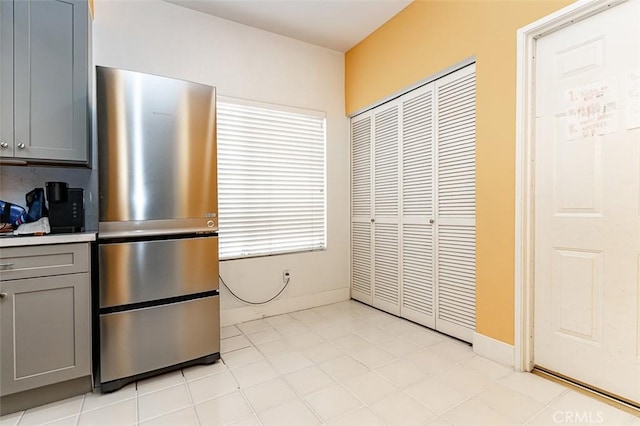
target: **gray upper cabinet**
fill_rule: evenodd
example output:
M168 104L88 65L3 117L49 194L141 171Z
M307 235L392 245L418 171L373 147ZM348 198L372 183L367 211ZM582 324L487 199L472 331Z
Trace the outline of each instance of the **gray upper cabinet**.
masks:
M0 156L5 157L13 157L13 142L14 138L13 133L13 66L13 2L9 1L0 1Z
M0 97L3 103L0 112L0 156L36 162L72 163L86 164L88 159L89 134L88 121L88 60L89 56L88 35L90 23L87 0L15 0L0 2L0 21L2 28L0 78Z

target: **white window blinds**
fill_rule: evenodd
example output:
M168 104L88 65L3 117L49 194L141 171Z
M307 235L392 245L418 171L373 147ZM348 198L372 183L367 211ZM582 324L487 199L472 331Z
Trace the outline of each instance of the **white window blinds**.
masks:
M220 259L228 259L325 249L326 245L325 196L325 117L322 113L261 104L228 98L218 97L217 112L219 223L220 234L219 245Z

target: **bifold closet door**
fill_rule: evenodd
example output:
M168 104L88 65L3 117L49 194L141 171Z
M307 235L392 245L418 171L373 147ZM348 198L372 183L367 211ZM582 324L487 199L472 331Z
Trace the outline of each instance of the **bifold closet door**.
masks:
M374 262L373 283L373 306L394 314L400 315L400 275L399 257L400 251L399 228L399 152L400 142L399 117L400 111L399 102L393 101L373 110L373 145L374 149L373 192L374 205L373 226L373 258Z
M435 329L434 284L434 152L434 113L433 84L428 84L401 97L402 109L402 259L402 280L401 285L402 293L401 316Z
M436 88L436 195L436 278L437 288L436 329L469 342L473 341L473 333L475 329L475 276L476 258L475 235L475 116L475 63L437 81Z
M371 149L372 143L372 113L365 113L351 120L352 166L352 220L351 233L352 251L351 280L352 284L351 293L352 298L372 305L372 284L373 280L372 247L372 205L371 201L372 187L372 170L371 165L372 153Z
M381 309L470 342L475 328L475 65L470 65L358 116L352 119L352 297Z

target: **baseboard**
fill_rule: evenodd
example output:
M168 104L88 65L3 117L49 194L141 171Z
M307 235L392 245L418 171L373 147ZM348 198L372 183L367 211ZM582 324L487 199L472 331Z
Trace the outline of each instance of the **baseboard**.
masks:
M265 305L237 307L221 311L221 325L222 327L272 316L284 314L348 300L350 299L350 289L346 286L345 288L307 295L287 298L282 300L276 300Z
M473 343L473 349L474 353L509 367L514 367L514 354L515 356L514 346L505 343L484 335L474 332Z
M45 386L0 397L0 416L36 407L86 393L92 391L92 384L91 375L82 377L63 382Z

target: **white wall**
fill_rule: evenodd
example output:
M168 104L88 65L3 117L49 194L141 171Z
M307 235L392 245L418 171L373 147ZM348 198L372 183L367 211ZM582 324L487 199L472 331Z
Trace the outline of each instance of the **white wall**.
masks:
M347 299L349 282L349 158L348 121L344 114L344 54L197 12L157 0L133 1L97 0L95 7L93 51L95 64L152 73L214 85L222 95L315 110L324 111L327 117L327 216L328 238L327 251L221 262L221 275L234 292L249 300L264 300L275 294L282 285L282 269L290 269L292 277L289 287L277 300L266 305L251 307L234 299L225 289L221 289L222 325L230 324Z

